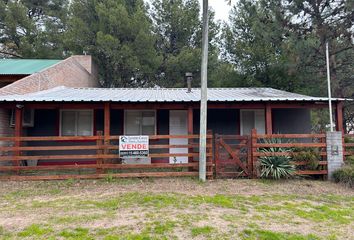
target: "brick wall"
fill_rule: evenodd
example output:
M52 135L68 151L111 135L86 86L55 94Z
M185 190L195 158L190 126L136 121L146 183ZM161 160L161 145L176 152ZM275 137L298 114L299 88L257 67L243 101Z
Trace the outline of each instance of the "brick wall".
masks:
M59 86L76 87L100 87L97 78L97 70L91 56L72 56L56 64L37 73L32 74L6 86L0 88L0 95L24 94L48 89ZM0 136L9 136L13 135L13 129L9 127L10 117L11 117L9 111L4 109L0 109ZM5 144L0 142L0 145Z
M99 87L95 67L92 61L91 56L72 56L52 66L37 73L33 74L15 82L0 89L0 95L23 94L44 90L59 86L76 87Z
M10 75L4 74L6 75L0 75L0 88L4 87L27 76L29 75L27 74L28 75L21 74L23 75Z
M93 60L91 56L81 55L75 55L73 56L72 56L75 60L81 64L92 76L98 83L98 67L94 61Z

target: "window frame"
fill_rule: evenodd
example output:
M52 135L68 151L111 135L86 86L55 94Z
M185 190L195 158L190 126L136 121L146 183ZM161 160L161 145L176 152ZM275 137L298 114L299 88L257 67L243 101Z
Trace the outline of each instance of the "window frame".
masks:
M158 112L154 109L150 110L151 109L141 109L143 110L135 109L125 109L124 112L124 119L123 134L126 135L127 135L127 130L126 126L127 122L127 112L140 112L138 113L147 112L153 112L154 114L154 135L158 134L157 133L157 116L156 112ZM140 125L139 134L140 135L142 135L142 128Z
M94 110L90 109L60 109L59 124L59 136L63 136L62 131L63 127L62 126L63 121L62 120L63 116L63 112L75 112L75 135L67 136L68 137L80 137L80 136L84 137L84 135L79 135L77 134L78 128L78 112L90 112L91 114L91 134L87 136L94 136Z

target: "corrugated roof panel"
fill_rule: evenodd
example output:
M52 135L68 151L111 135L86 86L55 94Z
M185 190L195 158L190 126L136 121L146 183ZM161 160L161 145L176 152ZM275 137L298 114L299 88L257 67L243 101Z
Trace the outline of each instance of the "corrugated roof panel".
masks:
M200 101L200 89L193 88L191 92L187 92L187 88L173 88L169 89L165 88L128 88L76 88L58 87L53 89L22 95L16 95L0 96L0 101L39 101L74 102L84 101L103 102L107 101L118 102L196 102ZM215 102L246 102L257 101L327 101L327 98L319 97L314 97L268 88L208 88L208 101ZM336 100L346 100L344 99L333 99Z
M0 59L0 75L27 75L32 74L36 72L38 72L55 64L61 61L62 60L41 59Z

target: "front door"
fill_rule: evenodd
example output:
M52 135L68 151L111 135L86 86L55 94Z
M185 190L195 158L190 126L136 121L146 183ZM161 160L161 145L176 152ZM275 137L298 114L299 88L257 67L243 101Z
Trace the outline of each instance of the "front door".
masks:
M186 110L170 110L169 123L169 134L172 135L188 135L188 131L187 118L188 114ZM188 145L188 139L186 138L180 139L172 138L168 141L170 145ZM188 163L188 157L186 156L179 156L177 157L170 157L169 162L172 163ZM188 153L188 148L170 148L170 153Z

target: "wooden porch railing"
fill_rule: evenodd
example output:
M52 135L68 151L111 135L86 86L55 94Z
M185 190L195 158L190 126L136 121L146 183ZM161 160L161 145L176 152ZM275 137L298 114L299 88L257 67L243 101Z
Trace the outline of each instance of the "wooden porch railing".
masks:
M0 142L7 144L0 146L0 179L26 180L59 179L81 179L113 177L153 177L198 176L199 135L156 135L150 136L150 153L151 163L137 164L124 163L120 157L118 143L119 136L105 136L99 132L97 136L79 137L60 137L56 136L42 137L0 137ZM207 174L209 178L213 177L215 169L217 177L243 177L256 178L260 176L259 169L259 158L266 156L281 156L288 155L295 156L303 153L310 149L316 149L320 158L315 168L309 166L309 161L292 160L297 169L296 173L300 175L315 175L324 176L328 174L327 165L326 138L325 134L259 134L253 129L251 136L227 135L215 135L215 159L213 154L214 144L214 137L209 131L207 147ZM344 143L344 156L354 155L354 143ZM171 157L184 157L188 158L188 163L168 163ZM265 152L261 149L280 148L292 149L292 152ZM171 145L169 140L173 138L186 139L186 144L177 144ZM171 153L169 149L182 149L186 149L186 153ZM269 139L282 139L282 143L274 143ZM354 134L344 137L354 139ZM31 163L38 161L38 165Z
M296 159L296 155L302 154L309 149L313 149L317 151L320 158L318 162L318 167L315 169L308 169L309 160L297 161L292 161L293 164L296 165L296 174L301 175L328 175L327 165L326 134L258 134L254 129L251 136L252 142L252 158L254 173L253 171L254 177L259 177L259 172L257 172L258 167L255 166L259 164L259 158L266 156L290 156ZM261 149L270 149L272 148L279 148L292 149L292 152L269 152L261 151ZM280 143L273 143L270 139L281 139L284 141Z
M149 137L150 141L150 153L151 163L143 164L125 164L120 157L118 143L119 136L102 136L102 133L98 133L97 136L75 137L62 137L58 136L40 137L0 137L0 142L5 143L6 146L0 146L0 179L19 180L40 180L63 179L83 179L113 177L157 177L180 176L198 176L199 139L199 135L154 135ZM213 177L213 137L211 133L206 136L208 141L207 148L207 175L209 178ZM169 157L188 157L188 163L179 163L169 164ZM174 145L170 145L168 141L173 138L184 139L189 139L188 144ZM178 148L188 149L187 153L170 153L170 149L176 149ZM32 163L38 161L39 165Z
M343 147L344 159L349 156L354 156L354 134L345 134L344 136L343 143Z
M230 135L215 135L215 145L216 177L237 177L260 178L260 165L259 167L260 158L267 156L291 156L294 160L292 162L296 167L296 174L301 175L325 175L328 173L327 168L327 159L325 134L257 134L255 128L250 136ZM305 159L301 161L295 159L300 154L305 153L309 149L316 149L318 152L318 166L309 168L309 161ZM261 151L264 150L269 150L273 148L282 148L290 150L290 152L281 152ZM283 141L278 143L273 141L275 139L280 139Z

